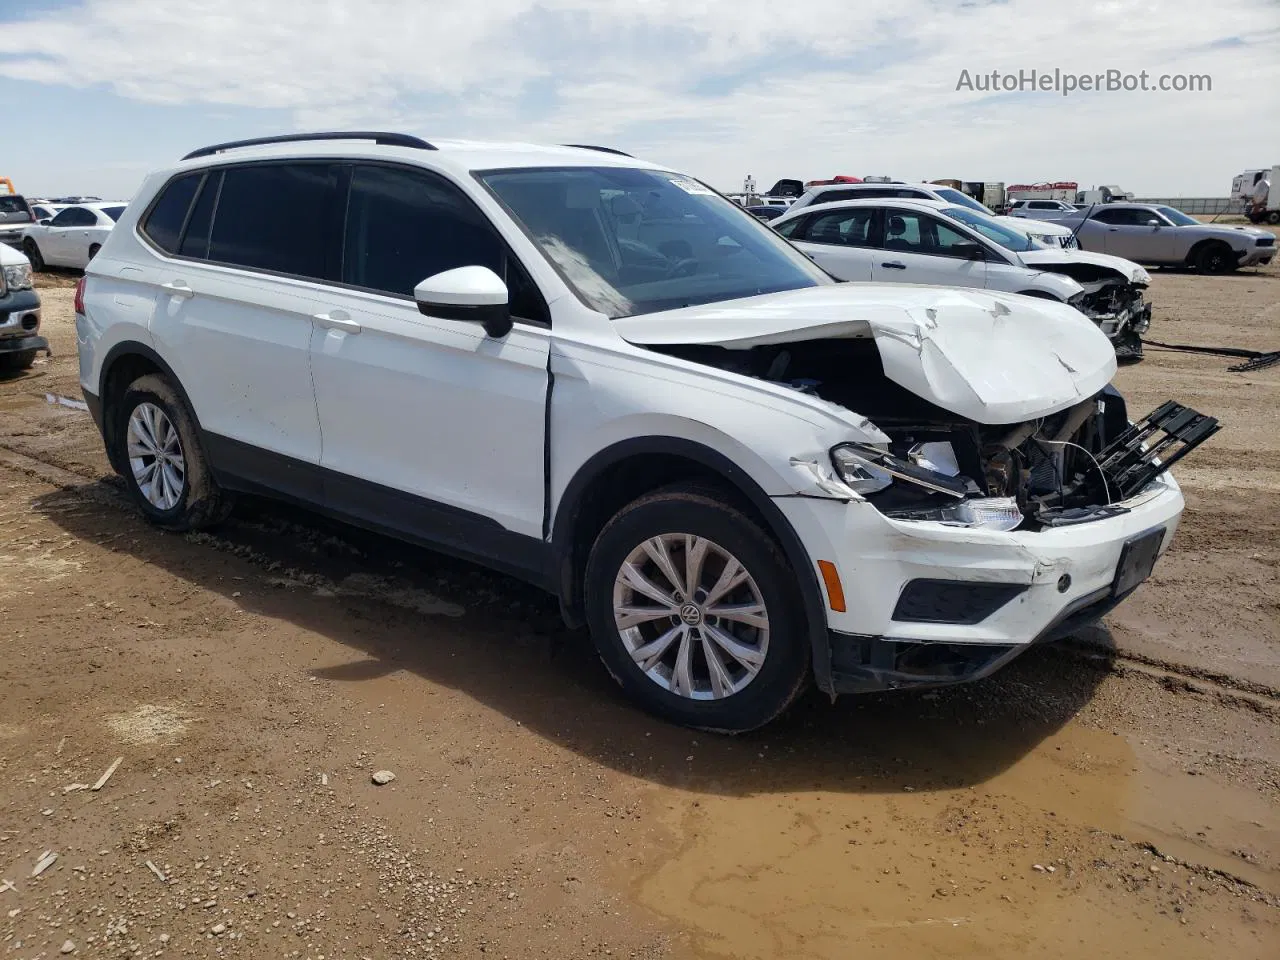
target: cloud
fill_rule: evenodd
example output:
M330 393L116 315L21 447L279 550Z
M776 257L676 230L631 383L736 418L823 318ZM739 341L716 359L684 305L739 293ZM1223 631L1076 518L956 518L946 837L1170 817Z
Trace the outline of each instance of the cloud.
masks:
M0 76L80 88L95 88L147 103L286 110L298 126L399 125L424 134L609 142L687 168L727 189L745 175L817 177L837 172L1121 182L1152 191L1222 192L1235 169L1277 159L1280 140L1265 118L1278 113L1280 10L1267 0L1242 0L1227 18L1212 16L1199 0L1087 0L1064 8L1026 0L945 5L929 0L870 0L844 5L822 0L507 0L220 0L215 4L182 0L83 0L77 5L0 23ZM1057 68L1073 72L1210 73L1212 93L993 94L954 89L963 69L974 73Z

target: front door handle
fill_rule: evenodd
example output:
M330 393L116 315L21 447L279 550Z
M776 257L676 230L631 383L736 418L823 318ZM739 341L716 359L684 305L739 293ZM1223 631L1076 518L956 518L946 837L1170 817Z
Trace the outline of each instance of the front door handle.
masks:
M898 269L906 269L906 265L902 262L898 261L890 261L881 263L881 268Z
M179 280L162 284L161 288L174 297L185 299L193 297L195 294L193 289L183 281Z
M325 328L339 330L352 334L357 334L361 332L362 328L361 324L351 319L345 311L339 310L334 310L327 313L321 313L313 315L313 319Z

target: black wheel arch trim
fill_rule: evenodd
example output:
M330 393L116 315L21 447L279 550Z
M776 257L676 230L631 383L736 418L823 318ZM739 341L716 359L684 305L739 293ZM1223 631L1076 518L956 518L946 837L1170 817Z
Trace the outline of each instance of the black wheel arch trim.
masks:
M107 401L106 387L110 372L115 363L127 356L140 356L155 364L170 381L179 394L195 422L196 427L200 429L199 415L186 392L183 384L166 360L153 348L138 341L126 340L115 344L107 353L102 362L99 375L97 395L100 401L105 405ZM106 416L110 417L110 411L103 410Z
M570 625L581 625L581 575L585 559L574 556L574 531L583 502L597 480L611 467L627 459L645 454L683 457L713 471L749 501L765 521L767 532L774 536L793 570L802 595L812 653L812 667L816 684L824 693L833 694L829 636L826 617L826 606L814 564L795 530L780 509L748 473L722 453L696 441L655 435L625 439L597 452L578 469L558 501L551 532L555 574L563 616Z

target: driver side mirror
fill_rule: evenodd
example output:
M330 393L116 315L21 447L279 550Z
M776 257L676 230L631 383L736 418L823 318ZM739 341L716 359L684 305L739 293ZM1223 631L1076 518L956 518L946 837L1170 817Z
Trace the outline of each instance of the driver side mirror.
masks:
M975 242L967 242L953 245L952 249L960 258L972 261L985 261L986 257L984 248L979 244Z
M483 266L466 266L438 273L421 281L415 288L414 294L419 310L423 315L480 324L489 337L499 339L506 336L513 327L509 306L509 296L506 284L493 270Z
M39 224L47 226L51 224L53 218L43 218L38 221Z
M1156 219L1150 219L1146 222L1148 226L1159 227L1162 225L1160 221Z

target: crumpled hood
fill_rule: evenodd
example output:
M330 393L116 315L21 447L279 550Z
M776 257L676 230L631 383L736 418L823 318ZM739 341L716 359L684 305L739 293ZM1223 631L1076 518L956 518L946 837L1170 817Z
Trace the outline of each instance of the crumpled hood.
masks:
M1029 266L1053 265L1074 262L1081 262L1104 268L1114 269L1131 283L1150 284L1150 276L1147 270L1140 265L1124 258L1105 254L1081 250L1047 249L1019 252L1018 256Z
M1109 383L1116 369L1115 350L1097 326L1074 308L1061 303L1012 294L916 285L841 283L613 320L615 329L626 341L641 345L716 345L732 349L828 338L874 338L887 377L913 393L953 413L983 424L1015 423L1056 413L1093 395Z

